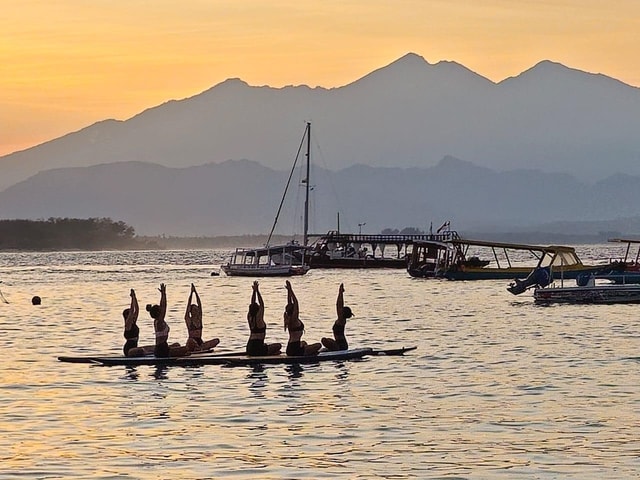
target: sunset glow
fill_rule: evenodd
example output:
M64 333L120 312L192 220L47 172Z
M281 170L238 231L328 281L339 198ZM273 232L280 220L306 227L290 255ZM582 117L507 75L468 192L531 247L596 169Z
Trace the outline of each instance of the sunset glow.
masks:
M330 87L345 85L409 52L417 53L433 64L441 60L453 60L496 82L518 74L547 58L581 70L608 75L635 86L640 86L640 60L638 54L640 3L634 0L616 0L604 3L598 0L490 0L479 2L472 0L326 1L322 2L237 0L131 0L127 2L70 0L55 2L40 0L0 1L3 14L0 19L0 155L27 148L107 118L125 119L165 101L193 96L226 79L237 76L252 85L282 86L296 84Z

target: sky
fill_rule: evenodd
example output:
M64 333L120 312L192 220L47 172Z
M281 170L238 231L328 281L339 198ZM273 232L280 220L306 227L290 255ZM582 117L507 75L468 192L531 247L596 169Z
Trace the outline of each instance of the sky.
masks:
M142 111L169 100L191 97L229 78L240 78L251 85L301 85L332 87L346 85L412 51L432 63L444 60L454 61L495 82L514 76L543 60L552 60L583 71L604 74L640 88L640 0L405 0L0 0L0 155L28 148L109 118L125 120Z

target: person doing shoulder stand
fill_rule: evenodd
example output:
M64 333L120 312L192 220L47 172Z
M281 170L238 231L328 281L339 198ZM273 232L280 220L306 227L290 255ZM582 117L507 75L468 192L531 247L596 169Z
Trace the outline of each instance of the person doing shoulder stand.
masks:
M265 344L264 340L266 335L266 324L264 320L264 303L259 290L259 285L258 281L254 281L252 286L253 290L252 294L251 301L247 315L247 319L250 331L250 336L246 346L246 353L250 356L279 355L281 350L281 343Z
M166 285L161 282L159 290L161 294L160 305L147 305L147 309L154 320L154 327L156 339L154 353L155 357L167 357L184 356L189 354L186 346L181 346L178 344L173 344L169 347L168 340L170 329L165 320L167 306L166 289Z
M124 355L128 357L139 357L153 352L154 346L138 347L139 335L139 328L137 325L137 321L139 313L139 308L138 303L134 289L130 289L131 303L130 307L123 311L124 323L124 337L126 341L123 348Z
M353 317L353 314L350 307L344 305L344 300L343 296L344 292L344 285L341 283L339 287L339 291L336 303L337 318L332 328L334 336L334 338L322 338L321 341L325 348L330 351L348 350L348 343L345 335L346 319Z
M303 323L299 318L299 307L297 299L289 281L286 281L287 297L287 303L284 314L284 329L289 331L289 339L286 351L287 356L305 356L316 355L322 347L321 343L308 344L301 339L305 328Z
M202 331L203 327L202 320L203 317L201 300L193 283L192 282L185 315L185 321L189 336L185 345L190 352L211 350L219 344L219 338L214 338L207 341L202 341ZM196 304L192 304L192 299L195 294Z

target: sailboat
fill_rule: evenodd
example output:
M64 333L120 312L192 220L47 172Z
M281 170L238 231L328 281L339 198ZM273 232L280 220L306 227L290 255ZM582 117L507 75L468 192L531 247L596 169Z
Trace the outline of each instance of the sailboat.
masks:
M301 144L290 174L271 230L265 246L261 248L236 248L229 261L221 266L221 270L228 276L236 276L259 277L304 275L309 271L309 265L305 263L305 253L308 243L308 236L309 198L310 186L309 179L310 173L311 123L307 122ZM304 180L305 190L303 239L303 245L293 241L283 245L271 245L270 243L278 221L291 179L294 173L299 156L300 151L306 139L306 171Z

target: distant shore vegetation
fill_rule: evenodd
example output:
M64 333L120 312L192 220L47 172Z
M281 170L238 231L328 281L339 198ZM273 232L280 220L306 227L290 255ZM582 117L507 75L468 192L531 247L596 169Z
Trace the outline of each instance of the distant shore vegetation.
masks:
M45 220L0 220L0 250L31 250L35 251L46 250L91 250L120 249L150 246L136 238L134 228L121 221L115 221L109 218L92 218L86 219L64 218L52 218Z

